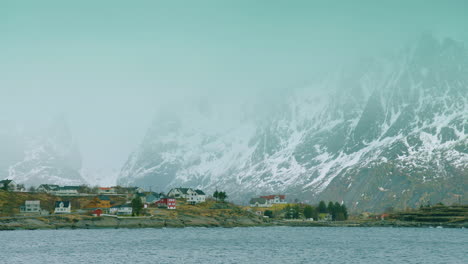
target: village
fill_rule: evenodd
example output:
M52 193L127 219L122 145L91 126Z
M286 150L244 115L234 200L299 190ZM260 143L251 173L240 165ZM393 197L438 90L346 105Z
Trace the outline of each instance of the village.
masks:
M120 217L143 216L152 216L163 210L177 210L179 204L186 206L195 206L208 203L208 201L214 202L212 209L222 209L226 207L227 193L220 191L216 191L211 195L207 195L203 190L191 188L173 188L166 193L160 192L147 191L139 187L123 187L119 186L107 187L90 187L85 185L75 186L61 186L53 184L42 184L36 187L32 187L26 190L22 184L17 184L12 180L1 180L0 185L0 190L11 192L34 194L48 194L47 199L24 200L17 208L4 206L0 211L0 215L7 216L25 216L38 215L42 216L53 215L74 214L96 216L113 216ZM327 211L327 208L318 210L314 207L300 203L286 203L286 195L267 195L251 198L247 206L237 206L247 212L258 217L263 218L304 219L310 221L329 221L333 219L333 214ZM348 212L344 212L334 219L346 220ZM334 202L328 206L335 206ZM341 208L337 202L336 206ZM55 198L52 202L51 197Z
M288 201L285 194L268 194L250 198L244 205L238 205L228 201L228 193L216 190L211 196L202 190L188 187L171 188L167 193L155 192L138 187L130 187L114 186L110 187L68 186L61 186L53 184L43 184L26 190L21 184L17 184L12 180L0 180L0 229L25 229L70 227L81 228L89 228L94 226L109 227L173 227L196 226L210 227L259 226L267 225L346 226L428 226L436 224L452 227L458 227L466 225L468 206L455 204L448 206L441 204L423 206L419 208L396 211L390 210L377 213L363 212L350 216L345 204L330 201L326 204L323 200L316 204L308 204L296 200ZM27 219L38 220L32 223ZM113 219L118 222L108 222Z

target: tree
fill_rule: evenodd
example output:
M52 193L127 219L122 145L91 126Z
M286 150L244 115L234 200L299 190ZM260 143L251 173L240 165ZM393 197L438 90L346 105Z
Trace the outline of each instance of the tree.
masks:
M321 213L328 213L327 208L327 207L324 201L320 201L319 205L318 206L318 212Z
M292 209L293 209L292 212L292 217L293 219L297 219L300 218L301 214L300 212L300 208L299 205L295 205Z
M131 201L132 209L132 215L140 215L141 211L143 208L143 204L141 198L138 196L137 196Z
M114 188L116 193L121 194L129 193L128 192L128 190L126 188L119 185L116 186L112 188Z
M25 191L26 189L24 184L18 184L16 187L17 190L20 191Z
M336 211L335 213L335 208L333 202L331 201L329 201L327 208L328 213L331 214L332 218L333 221L334 219L334 218Z
M316 220L320 219L319 218L319 214L317 208L313 207L312 207L313 209L312 214L312 218Z
M91 188L87 185L83 184L79 186L78 191L80 193L91 193Z
M285 212L285 218L288 219L292 219L293 217L293 211L294 209L289 205L287 205L284 210Z
M341 207L344 217L344 220L347 220L348 218L348 214L347 209L344 203Z
M213 195L213 196L216 200L217 201L219 196L219 192L216 190Z
M32 185L29 189L29 192L36 192L36 188L33 186Z
M342 206L337 202L335 202L334 207L334 213L333 220L337 221L341 221L345 220L344 214L342 208Z
M90 189L90 193L94 194L98 194L99 190L99 187L97 186L95 186Z
M268 216L269 218L273 218L273 211L269 210L267 210L264 212L264 216Z
M223 192L218 192L218 197L220 201L221 199L221 203L222 202L226 201L224 200L227 199L228 195L227 196L226 192L222 191Z
M312 206L308 205L307 204L304 208L303 215L304 213L304 217L308 219L313 217L313 212L314 208Z

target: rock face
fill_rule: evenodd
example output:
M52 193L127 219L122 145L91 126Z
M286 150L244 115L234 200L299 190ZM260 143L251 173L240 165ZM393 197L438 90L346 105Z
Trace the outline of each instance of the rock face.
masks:
M5 178L12 179L19 183L36 186L43 183L48 183L69 185L85 183L80 174L81 164L81 158L80 153L76 145L73 141L71 134L64 119L58 119L49 127L38 132L37 128L33 131L25 127L20 128L17 124L11 124L8 126L2 126L2 133L0 133L0 140L3 146L7 146L2 151L2 159L0 165L1 178Z
M424 36L416 45L403 51L397 58L363 61L351 69L326 77L307 88L291 91L275 102L266 114L253 107L228 122L217 109L201 108L177 116L163 115L156 118L139 148L130 156L119 177L119 184L154 186L165 189L175 186L190 186L204 189L209 193L217 188L226 190L232 200L246 202L251 195L274 193L286 193L288 197L313 202L323 199L344 201L348 207L357 210L378 210L390 206L402 208L428 203L467 201L468 161L468 52L462 44L451 40L439 41L430 36Z

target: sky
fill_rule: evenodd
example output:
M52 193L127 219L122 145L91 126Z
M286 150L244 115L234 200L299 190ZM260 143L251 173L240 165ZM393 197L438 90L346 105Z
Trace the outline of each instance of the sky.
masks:
M112 181L132 151L136 149L158 109L168 108L175 112L180 106L193 102L218 102L239 105L253 97L276 93L302 85L315 76L358 58L396 51L423 32L464 41L468 41L468 1L430 1L261 1L228 0L198 1L88 1L44 1L2 0L0 4L0 120L12 120L20 122L47 122L57 116L65 116L82 153L84 169L100 171Z

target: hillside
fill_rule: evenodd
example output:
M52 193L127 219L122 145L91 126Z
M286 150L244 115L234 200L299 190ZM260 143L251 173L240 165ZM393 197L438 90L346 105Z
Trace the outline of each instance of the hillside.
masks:
M363 60L348 68L326 75L303 88L286 91L278 100L269 103L266 111L260 111L257 105L244 107L237 118L226 119L219 107L204 106L187 110L178 115L173 113L157 115L141 144L128 159L119 176L119 185L157 186L163 189L182 186L195 187L211 192L222 186L234 201L244 204L251 198L263 194L284 193L291 201L296 198L306 202L316 203L321 200L343 201L352 211L378 211L390 206L401 209L419 206L428 202L450 204L457 202L468 203L466 182L468 174L468 56L465 44L450 39L440 40L425 34L419 41L396 56Z

